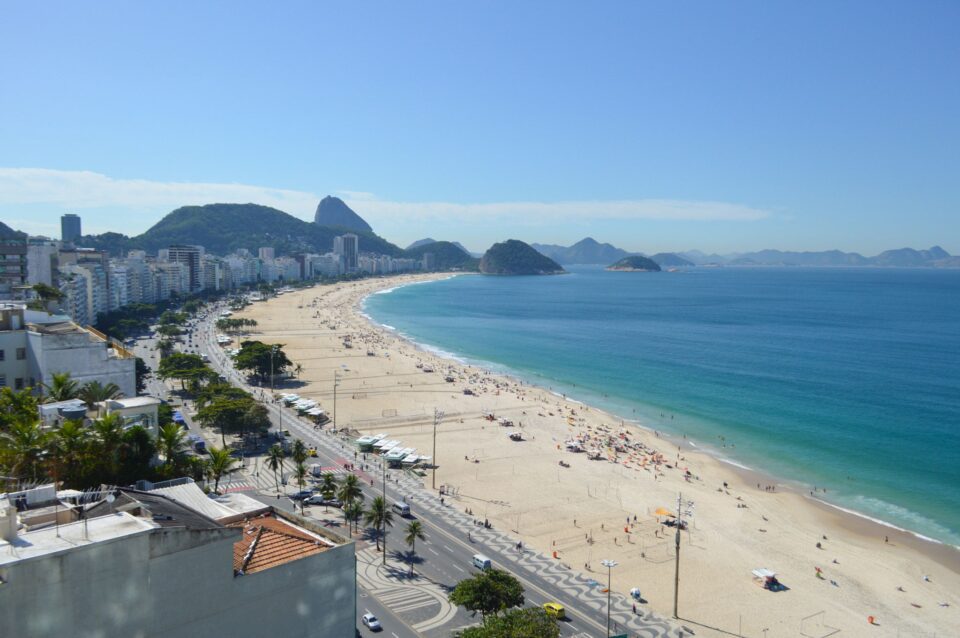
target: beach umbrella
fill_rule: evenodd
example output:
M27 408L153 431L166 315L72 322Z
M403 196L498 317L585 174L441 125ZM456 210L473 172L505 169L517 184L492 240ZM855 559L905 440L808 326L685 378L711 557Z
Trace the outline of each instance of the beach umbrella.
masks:
M665 516L674 517L674 515L670 511L666 509L661 507L656 510L655 513L658 516Z

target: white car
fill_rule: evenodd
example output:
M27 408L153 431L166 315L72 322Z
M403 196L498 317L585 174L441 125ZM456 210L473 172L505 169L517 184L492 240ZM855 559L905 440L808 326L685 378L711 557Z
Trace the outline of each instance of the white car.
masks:
M372 631L381 631L382 627L379 621L376 616L370 613L362 615L362 623L368 628Z

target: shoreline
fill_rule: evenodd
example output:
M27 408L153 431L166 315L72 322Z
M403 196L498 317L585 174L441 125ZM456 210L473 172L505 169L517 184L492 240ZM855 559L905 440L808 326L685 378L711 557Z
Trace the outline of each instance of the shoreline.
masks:
M641 419L623 419L607 410L483 364L420 343L366 316L363 300L380 291L457 275L398 277L311 288L249 307L242 312L258 320L258 340L283 343L290 359L305 365L295 391L331 406L333 372L339 372L340 384L337 424L368 434L383 432L431 455L431 414L435 407L447 412L436 441L437 483L453 489L450 505L486 519L546 555L556 550L564 563L599 580L599 559L616 558L622 565L613 572L613 587L622 592L639 585L652 612L669 616L672 604L673 560L672 534L653 510L676 504L678 491L697 506L684 539L681 572L681 606L684 617L729 630L737 628L739 615L743 634L753 636L768 627L770 636L794 636L808 615L825 613L823 623L859 636L867 614L882 622L875 635L929 635L956 626L960 597L960 554L951 546L925 540L809 497L808 490L789 488L782 479L741 467L693 441L654 430ZM628 442L625 456L608 448L607 457L596 461L560 449L565 438L585 435L588 446L613 444L619 432ZM770 594L752 583L750 569L773 568L790 588L789 594ZM510 443L503 428L483 417L487 412L516 420L524 442ZM340 343L348 335L358 347L349 351ZM756 488L757 483L776 486L775 493ZM432 484L429 470L424 480L425 490ZM472 388L475 394L464 397L460 389ZM424 375L428 363L438 373ZM932 580L915 585L928 573Z
M366 312L365 303L368 298L377 294L387 294L403 287L445 280L473 273L454 273L447 277L409 282L381 290L373 291L355 301L355 310L373 329L389 331L391 335L426 355L485 370L489 374L504 377L528 387L535 387L567 402L587 406L611 419L642 430L651 435L657 434L677 447L686 446L691 453L706 455L727 466L747 483L756 482L773 485L807 499L812 505L832 514L842 513L841 519L851 517L846 526L851 530L863 534L866 527L870 527L875 535L898 534L914 545L916 549L946 562L952 570L960 574L960 546L931 537L872 515L809 493L813 485L802 480L778 476L766 470L749 467L735 459L725 458L721 452L712 446L676 433L657 429L645 424L638 417L629 418L593 404L590 399L579 399L568 393L562 393L534 382L504 364L476 359L444 350L436 346L418 341L394 327L379 322Z

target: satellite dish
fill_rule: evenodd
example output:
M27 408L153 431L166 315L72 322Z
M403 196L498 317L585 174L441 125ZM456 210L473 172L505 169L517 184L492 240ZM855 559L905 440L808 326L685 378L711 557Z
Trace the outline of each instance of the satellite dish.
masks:
M108 494L110 495L107 495L105 500L109 503L113 503L114 502L116 498L113 494Z

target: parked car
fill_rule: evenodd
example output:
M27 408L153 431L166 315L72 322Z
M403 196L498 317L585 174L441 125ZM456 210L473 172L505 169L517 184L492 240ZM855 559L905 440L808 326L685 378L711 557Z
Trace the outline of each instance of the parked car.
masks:
M376 616L370 613L362 615L362 623L368 628L372 631L381 631L382 627L379 621Z
M314 495L314 491L310 489L306 489L297 492L290 496L291 499L296 500L303 500L308 498Z
M341 507L341 502L336 498L326 498L320 494L314 494L308 497L303 501L308 505L317 505L326 506Z

